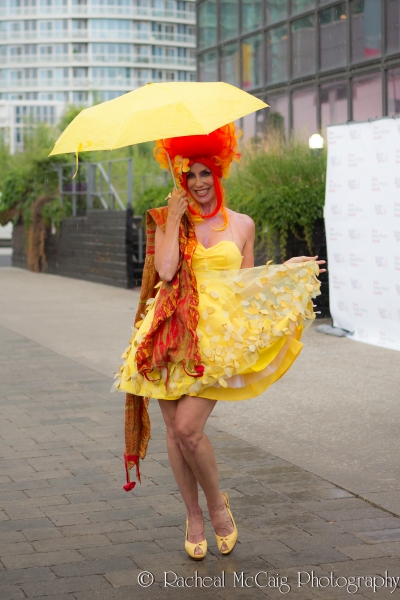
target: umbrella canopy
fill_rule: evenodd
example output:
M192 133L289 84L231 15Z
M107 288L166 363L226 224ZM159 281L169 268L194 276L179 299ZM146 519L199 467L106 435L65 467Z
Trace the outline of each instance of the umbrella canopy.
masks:
M83 151L110 150L143 142L180 136L207 134L224 125L267 106L263 101L229 84L221 82L210 83L196 82L174 82L172 83L151 83L117 98L83 110L68 126L58 139L50 155L72 152L77 153Z

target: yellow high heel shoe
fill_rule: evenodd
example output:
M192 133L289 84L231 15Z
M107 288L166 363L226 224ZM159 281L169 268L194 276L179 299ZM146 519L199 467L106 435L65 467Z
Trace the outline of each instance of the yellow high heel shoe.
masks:
M205 539L200 542L196 543L192 543L188 541L188 519L186 519L185 547L186 552L192 559L196 560L200 560L204 559L207 551L207 540ZM202 550L202 554L195 554L195 550L198 546ZM204 528L204 517L203 519L203 530Z
M215 533L218 548L222 554L229 554L234 548L236 544L238 537L238 531L230 509L229 499L226 493L221 492L221 494L234 527L234 531L230 534L226 536L220 536ZM226 550L222 550L222 546L224 542L228 549Z

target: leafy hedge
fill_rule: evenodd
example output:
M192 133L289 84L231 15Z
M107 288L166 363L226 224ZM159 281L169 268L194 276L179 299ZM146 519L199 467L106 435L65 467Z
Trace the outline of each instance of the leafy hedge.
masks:
M293 235L306 241L309 252L313 254L312 241L312 234L315 221L323 216L325 189L326 153L312 153L306 145L295 141L285 144L282 138L272 139L265 146L249 148L245 151L241 162L227 182L228 204L233 210L250 215L255 220L258 247L266 245L269 254L286 258L286 249L288 236Z

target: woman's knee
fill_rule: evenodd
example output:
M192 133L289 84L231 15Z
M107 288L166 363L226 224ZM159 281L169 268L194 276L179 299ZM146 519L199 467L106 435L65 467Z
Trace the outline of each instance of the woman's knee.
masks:
M185 419L180 420L178 419L175 423L175 434L180 444L187 449L192 450L196 448L201 439L203 435L202 429L197 428L193 426L193 423Z

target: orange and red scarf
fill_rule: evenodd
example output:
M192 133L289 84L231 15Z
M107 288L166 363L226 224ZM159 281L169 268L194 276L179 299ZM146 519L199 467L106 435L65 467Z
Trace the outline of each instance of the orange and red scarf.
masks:
M196 279L192 266L192 259L197 243L194 226L190 219L185 214L179 225L179 243L180 257L177 270L172 281L162 283L156 303L151 327L136 351L135 358L138 370L149 380L158 378L165 367L168 374L169 364L181 363L188 374L194 377L202 376L204 368L201 363L196 330L199 318L198 307L199 302ZM145 459L150 433L150 421L148 413L149 398L126 393L125 427L125 464L127 484L123 487L127 492L135 487L136 482L130 482L130 469L136 464L136 477L140 481L139 459ZM156 226L165 231L168 212L168 206L147 211L146 220L147 241L145 262L138 310L135 319L135 324L142 320L147 301L155 295L155 287L160 280L154 266L155 238Z

